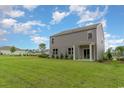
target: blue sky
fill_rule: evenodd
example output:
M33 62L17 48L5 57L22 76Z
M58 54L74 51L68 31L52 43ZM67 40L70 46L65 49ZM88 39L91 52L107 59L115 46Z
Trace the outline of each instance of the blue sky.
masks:
M20 48L30 49L34 49L38 48L38 44L41 43L46 43L48 49L49 47L49 36L62 31L65 30L83 26L85 26L97 23L102 23L104 28L105 38L105 43L106 49L109 47L115 47L119 45L124 45L124 6L77 6L79 5L73 6L72 5L66 6L59 6L52 5L48 6L44 5L40 6L2 6L1 4L0 9L0 17L1 15L0 22L0 46L13 45Z

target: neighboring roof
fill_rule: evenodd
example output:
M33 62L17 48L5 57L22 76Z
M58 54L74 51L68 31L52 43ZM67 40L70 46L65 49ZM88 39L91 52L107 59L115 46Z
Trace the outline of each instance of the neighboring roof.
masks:
M0 46L0 50L11 50L9 49L13 46L2 46L1 48ZM23 49L16 48L17 51L21 51Z
M97 27L100 23L96 24L83 27L72 29L61 32L56 34L52 35L52 38L54 36L58 36L72 33L80 31L84 31L92 29L96 29Z

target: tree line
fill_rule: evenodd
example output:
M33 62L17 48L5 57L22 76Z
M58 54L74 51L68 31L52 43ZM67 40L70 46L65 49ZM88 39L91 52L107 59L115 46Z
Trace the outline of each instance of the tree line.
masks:
M104 54L104 59L112 60L113 59L120 60L124 60L124 46L117 46L114 50L112 47L108 48L106 52Z

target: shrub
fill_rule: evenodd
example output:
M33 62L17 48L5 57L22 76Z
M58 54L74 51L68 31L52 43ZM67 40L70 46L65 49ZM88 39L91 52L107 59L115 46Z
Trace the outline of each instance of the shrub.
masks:
M59 56L57 54L56 59L59 59Z
M37 56L43 58L48 58L50 56L47 54L41 54Z
M120 57L116 59L119 61L124 61L124 57Z
M73 55L70 55L69 59L73 59Z
M71 54L70 59L73 59L73 55L72 56Z
M0 54L1 55L3 55L2 51Z
M66 52L65 57L65 59L68 59L68 56Z
M107 60L108 58L107 57L107 53L103 53L103 60Z
M28 56L28 54L23 54L23 56Z
M108 60L112 60L112 48L109 48L106 53L107 53L107 58Z
M29 53L25 55L23 56L40 56L38 55L33 53Z
M105 62L101 59L99 60L96 61L100 63L101 63Z
M73 55L68 55L68 59L73 59Z
M112 60L112 54L110 53L108 53L107 56L109 60Z
M53 58L55 58L53 54L52 57Z
M64 57L62 53L60 56L60 59L63 59Z

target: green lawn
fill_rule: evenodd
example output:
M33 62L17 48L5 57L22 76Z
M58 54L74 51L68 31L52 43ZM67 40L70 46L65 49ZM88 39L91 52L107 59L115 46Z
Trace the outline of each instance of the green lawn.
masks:
M7 87L11 88L12 87L17 88L15 87L23 88L30 87L34 88L39 87L37 88L46 87L62 87L60 88L67 87L65 88L74 87L84 87L82 88L89 87L124 87L124 64L109 64L93 62L85 62L68 60L50 59L44 59L36 57L6 57L0 56L0 87Z

